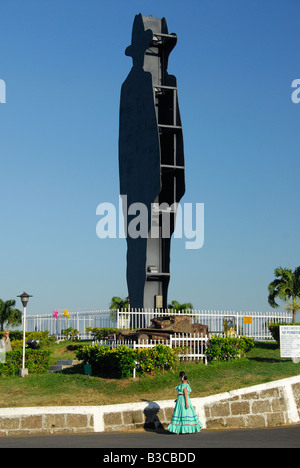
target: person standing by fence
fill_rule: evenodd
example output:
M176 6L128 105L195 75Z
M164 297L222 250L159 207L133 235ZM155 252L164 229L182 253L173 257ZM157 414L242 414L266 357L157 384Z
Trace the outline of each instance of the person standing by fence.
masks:
M173 433L180 434L200 432L203 426L199 420L189 398L189 394L191 390L188 379L185 372L181 371L179 375L181 380L181 384L176 387L178 394L174 411L171 421L168 427L168 430Z
M9 330L5 330L3 338L0 341L0 361L1 363L5 363L6 353L7 352L11 351L12 349L9 336Z

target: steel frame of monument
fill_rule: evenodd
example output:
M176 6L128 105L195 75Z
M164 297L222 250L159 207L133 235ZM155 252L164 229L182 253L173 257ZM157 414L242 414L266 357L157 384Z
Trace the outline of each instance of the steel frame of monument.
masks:
M133 58L133 66L121 89L119 135L119 158L120 194L126 202L123 206L126 234L133 215L128 214L128 207L135 203L143 203L147 208L149 232L147 238L127 236L127 283L131 308L167 308L167 295L170 276L170 255L171 237L175 228L176 208L185 191L183 138L181 121L179 109L176 77L167 73L169 55L177 42L177 34L169 34L165 18L158 19L151 16L145 17L140 14L135 17L132 33L132 42L124 54Z

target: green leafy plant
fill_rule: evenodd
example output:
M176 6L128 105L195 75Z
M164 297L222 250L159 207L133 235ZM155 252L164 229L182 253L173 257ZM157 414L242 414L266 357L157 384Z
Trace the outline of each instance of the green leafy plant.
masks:
M40 349L46 346L49 346L54 340L55 342L55 336L49 336L49 331L45 331L39 332L34 331L30 332L26 332L25 335L26 344L29 339L32 339L39 342ZM10 331L9 338L10 336L11 345L13 350L22 347L23 343L23 332L21 331ZM0 339L4 336L4 332L0 332Z
M174 300L168 306L170 313L175 312L180 312L189 313L193 309L193 305L190 303L179 303L178 301Z
M296 320L296 313L300 308L300 304L297 298L300 298L300 265L294 270L280 267L275 269L274 273L275 279L269 284L268 289L269 293L268 300L270 306L274 308L279 307L279 304L275 301L276 297L285 302L292 301L285 308L292 313L292 321L295 322Z
M26 349L25 356L25 366L28 370L29 374L34 373L43 373L48 371L50 366L50 351L44 350L40 350ZM6 363L0 363L0 376L10 376L18 374L19 370L22 366L22 349L18 349L6 353Z
M65 336L67 340L71 340L76 338L79 333L80 332L76 329L71 327L64 329L61 330L61 334Z
M210 338L208 347L205 351L206 355L212 360L221 361L227 361L232 359L236 359L243 356L254 347L254 340L245 336L241 337L222 337L217 336Z
M91 328L93 327L87 327L86 330L86 332L91 333L94 339L97 340L103 340L107 338L109 334L117 334L119 330L116 328L103 328L97 327Z
M115 297L112 297L111 302L109 308L111 310L128 310L129 308L129 298L122 298L117 296L113 296Z
M22 314L20 310L15 308L16 301L14 300L10 300L4 301L0 298L0 328L2 332L4 329L4 323L6 327L13 326L17 326L21 324L22 322Z
M76 358L92 365L92 370L94 375L98 375L103 377L118 378L130 377L133 373L133 369L136 368L136 372L139 376L144 373L150 373L157 369L172 368L179 359L175 350L171 349L167 346L159 345L153 348L145 348L133 349L121 344L116 348L110 349L109 346L84 346L79 349L76 354Z

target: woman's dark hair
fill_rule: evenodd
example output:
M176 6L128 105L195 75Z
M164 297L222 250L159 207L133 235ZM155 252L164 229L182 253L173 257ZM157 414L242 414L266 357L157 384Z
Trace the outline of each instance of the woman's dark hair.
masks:
M182 371L179 373L179 377L184 380L187 381L188 381L188 378L184 371Z

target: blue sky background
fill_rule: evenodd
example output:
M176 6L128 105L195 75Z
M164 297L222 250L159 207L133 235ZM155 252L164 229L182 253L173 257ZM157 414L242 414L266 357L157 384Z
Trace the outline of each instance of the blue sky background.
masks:
M114 295L126 297L126 239L99 239L96 235L96 207L103 202L118 203L119 188L118 161L118 122L120 89L133 63L123 53L131 41L131 31L135 14L166 17L170 32L178 33L178 42L170 57L169 72L176 75L184 134L187 190L182 202L205 203L205 243L201 250L185 250L185 239L172 241L171 270L169 301L190 302L198 309L268 311L267 288L276 266L296 268L299 264L299 202L300 106L291 101L291 82L300 76L299 41L300 4L298 0L188 0L109 0L0 0L0 78L6 81L6 104L0 104L0 260L0 298L14 298L25 290L34 296L29 303L28 313L51 313L55 309L106 308Z

